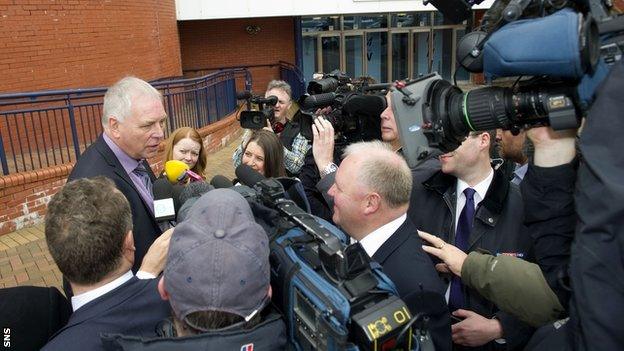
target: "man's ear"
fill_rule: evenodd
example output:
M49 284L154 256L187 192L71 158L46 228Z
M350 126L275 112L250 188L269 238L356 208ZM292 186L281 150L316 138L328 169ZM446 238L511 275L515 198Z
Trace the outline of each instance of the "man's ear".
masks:
M111 115L108 119L107 129L110 134L110 137L115 139L119 137L120 122L119 121L116 117L112 116Z
M134 264L135 254L136 249L134 245L134 242L132 230L129 230L124 239L124 241L122 249L122 254L126 260L127 260L131 263Z
M162 300L167 301L169 300L170 296L166 290L164 284L164 277L161 277L157 285L158 291Z
M479 135L479 140L481 149L485 149L489 150L490 146L493 141L493 139L492 141L490 135L488 132L484 132Z
M378 211L381 205L381 196L377 193L374 192L372 193L367 194L364 200L365 201L365 205L364 212L366 215L374 213Z

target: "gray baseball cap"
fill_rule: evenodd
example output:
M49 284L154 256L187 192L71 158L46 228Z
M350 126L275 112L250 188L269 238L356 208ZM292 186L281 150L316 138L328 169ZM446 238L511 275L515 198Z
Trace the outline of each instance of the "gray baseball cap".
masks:
M164 272L164 281L165 287L170 296L170 303L177 318L183 321L191 313L201 311L219 311L233 313L248 320L265 306L269 299L268 294L270 280L269 251L269 240L263 228L255 222L250 207L244 198L235 191L228 189L215 189L201 196L191 208L185 220L175 228L170 244L167 263Z

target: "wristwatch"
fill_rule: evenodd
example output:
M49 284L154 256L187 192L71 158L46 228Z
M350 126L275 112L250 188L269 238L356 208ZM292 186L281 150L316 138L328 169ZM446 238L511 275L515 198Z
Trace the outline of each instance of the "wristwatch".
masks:
M333 163L329 163L324 169L320 171L320 175L322 179L323 178L327 175L329 174L337 171L338 167L335 163L331 162Z

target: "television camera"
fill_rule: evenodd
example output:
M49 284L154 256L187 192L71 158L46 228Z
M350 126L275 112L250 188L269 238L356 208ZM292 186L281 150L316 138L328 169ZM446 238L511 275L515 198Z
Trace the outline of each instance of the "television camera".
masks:
M611 65L622 57L624 17L610 15L611 1L593 0L496 0L484 16L481 29L467 34L458 44L457 51L458 63L469 72L483 73L490 86L465 92L434 73L399 85L391 90L391 104L400 134L404 154L410 166L414 166L431 154L432 149L451 151L458 147L469 132L500 128L517 133L522 129L548 125L555 129L576 128L593 100L596 88L608 74ZM493 81L501 77L519 77L512 87L493 86ZM463 8L474 3L461 0L452 0ZM438 8L446 17L446 5ZM449 12L449 18L462 17Z
M371 84L366 77L355 80L336 70L328 74L324 74L322 78L310 81L307 88L308 94L301 96L298 102L302 111L301 126L301 134L310 140L312 139L312 126L316 110L330 107L330 112L325 114L325 118L330 122L339 136L338 144L348 144L352 142L381 139L380 124L380 115L387 106L384 95L391 83Z
M384 350L388 349L411 350L420 348L430 350L434 347L427 328L427 317L420 313L413 316L402 300L397 296L392 283L370 260L367 254L359 244L347 245L348 238L334 226L305 212L294 199L292 187L284 188L291 178L267 179L246 165L240 165L236 170L237 178L245 185L232 188L244 196L250 204L257 222L265 228L271 242L271 273L273 292L272 299L283 315L289 330L289 339L296 350Z
M267 120L272 124L275 118L273 107L277 104L278 98L275 96L264 97L252 94L251 91L244 91L237 94L237 100L246 100L249 107L252 104L257 105L257 110L252 110L242 111L240 115L240 124L242 128L252 129L256 130L261 129L267 126Z

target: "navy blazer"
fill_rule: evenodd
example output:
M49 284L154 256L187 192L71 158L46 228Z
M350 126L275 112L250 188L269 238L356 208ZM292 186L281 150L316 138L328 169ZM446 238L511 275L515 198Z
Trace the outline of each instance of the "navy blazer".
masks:
M41 350L104 350L100 337L101 333L117 333L145 337L156 337L156 325L161 321L169 317L171 313L169 303L162 300L157 290L158 279L151 279L141 280L133 276L128 282L81 307L72 314L66 326L59 330Z
M142 197L136 188L134 184L113 152L104 140L101 134L96 141L85 150L78 160L68 178L69 181L81 178L91 178L97 176L105 176L113 180L117 187L125 196L129 201L132 212L134 245L136 249L135 254L135 261L132 270L136 273L140 266L144 256L153 242L162 233L149 206ZM156 178L148 164L144 162L149 175L153 182Z
M451 350L452 344L451 340L450 315L444 296L446 287L436 272L432 259L422 249L423 242L417 234L417 229L413 222L408 218L395 232L375 253L372 258L382 266L383 270L396 285L399 295L413 314L423 312L429 315L429 331L434 342L436 351Z

